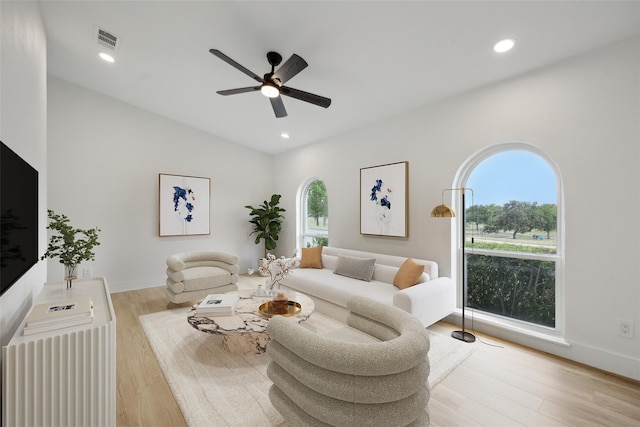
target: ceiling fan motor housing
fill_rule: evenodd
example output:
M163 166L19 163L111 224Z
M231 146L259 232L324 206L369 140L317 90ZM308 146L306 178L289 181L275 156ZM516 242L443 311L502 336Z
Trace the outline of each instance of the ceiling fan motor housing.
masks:
M282 59L282 57L279 53L271 51L267 53L267 57L269 64L273 67L277 66L281 63Z

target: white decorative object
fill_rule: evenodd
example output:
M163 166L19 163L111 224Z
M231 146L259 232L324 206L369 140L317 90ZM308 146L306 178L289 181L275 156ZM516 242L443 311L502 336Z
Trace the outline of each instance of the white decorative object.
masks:
M10 426L36 425L55 426L78 426L107 427L116 425L116 329L115 314L105 278L96 278L87 280L78 280L80 285L67 290L64 283L46 284L36 302L40 303L89 296L94 304L94 319L92 323L26 336L22 334L25 321L20 325L17 332L2 352L2 365L3 425Z
M258 271L263 275L268 277L265 281L265 288L267 292L279 289L280 287L280 281L289 274L291 269L299 264L299 260L296 258L297 250L294 250L290 258L286 258L283 256L279 258L269 252L265 259L264 257Z

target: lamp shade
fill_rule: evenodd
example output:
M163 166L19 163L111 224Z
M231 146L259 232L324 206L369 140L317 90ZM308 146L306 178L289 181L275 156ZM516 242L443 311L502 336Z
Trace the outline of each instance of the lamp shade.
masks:
M452 208L446 205L442 204L433 208L432 212L431 213L431 217L438 217L451 218L455 217L455 213Z

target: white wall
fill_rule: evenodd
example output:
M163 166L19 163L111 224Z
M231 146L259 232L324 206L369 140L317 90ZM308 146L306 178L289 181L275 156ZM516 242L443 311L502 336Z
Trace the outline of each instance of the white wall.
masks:
M284 207L291 212L295 210L295 195L298 184L307 176L315 175L326 183L329 199L330 245L439 261L442 275L449 275L455 268L450 252L450 223L428 218L432 207L440 203L441 190L452 185L457 169L473 153L486 146L509 141L521 141L537 145L556 162L560 169L564 183L566 223L566 256L565 287L566 337L572 347L567 348L536 339L508 336L513 340L626 376L640 379L640 249L640 222L637 218L640 207L640 39L634 39L558 63L544 69L393 118L375 125L275 157L276 191L283 194ZM360 236L359 231L359 168L409 160L409 239ZM615 335L617 318L635 321L636 331L634 340ZM282 252L295 247L295 225L289 222L284 229ZM508 335L502 330L491 330L495 334Z
M47 169L46 160L46 43L43 25L37 5L30 2L0 2L0 139L39 172L39 222L40 226L39 247L41 254L46 250L46 235L44 231L46 224L47 187L46 182ZM9 289L0 298L0 345L6 345L42 288L46 273L46 262L38 262Z
M243 206L259 204L271 195L273 180L270 156L233 143L218 139L175 122L50 76L48 90L48 125L49 208L70 218L73 226L81 228L100 227L100 245L96 249L96 260L82 265L79 269L90 268L94 276L106 276L111 292L165 285L166 258L174 252L205 250L224 251L236 254L241 258L240 267L245 273L249 266L255 267L263 247L255 245L250 234L249 211ZM202 236L158 237L158 173L205 177L211 178L211 234ZM48 281L62 281L62 266L55 260L49 260Z

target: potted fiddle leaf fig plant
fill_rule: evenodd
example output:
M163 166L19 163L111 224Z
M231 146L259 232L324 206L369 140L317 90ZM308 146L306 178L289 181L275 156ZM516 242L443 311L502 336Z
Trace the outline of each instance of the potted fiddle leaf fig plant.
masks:
M287 211L279 206L281 195L277 194L272 194L270 201L264 201L262 205L255 207L246 204L245 208L249 209L251 218L249 222L254 225L253 231L249 235L255 234L255 244L259 244L264 238L264 253L266 258L268 252L272 251L276 248L284 217L281 213Z
M52 210L48 210L48 216L50 223L46 228L54 232L49 241L47 250L41 259L50 258L59 258L59 262L64 265L65 271L65 280L67 284L67 289L72 288L72 281L77 279L76 272L77 267L81 262L95 259L94 247L100 245L98 238L98 234L101 230L96 227L85 230L71 227L69 218L63 214L57 214Z

